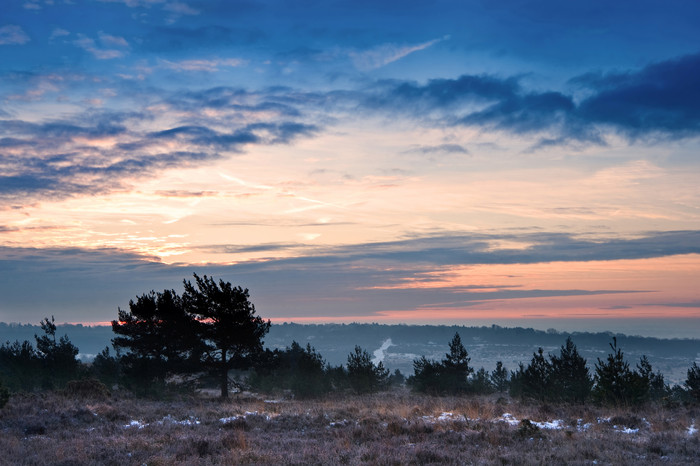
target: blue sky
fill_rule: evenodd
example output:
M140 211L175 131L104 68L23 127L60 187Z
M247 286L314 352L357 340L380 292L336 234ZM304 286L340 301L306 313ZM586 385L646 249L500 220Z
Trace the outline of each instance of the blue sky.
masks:
M0 316L1 321L35 322L52 313L61 322L106 322L134 296L153 289L176 288L194 272L211 274L250 288L260 314L277 320L415 322L536 321L546 319L699 319L700 190L697 185L700 120L700 6L695 2L466 1L462 2L66 0L7 0L0 15Z

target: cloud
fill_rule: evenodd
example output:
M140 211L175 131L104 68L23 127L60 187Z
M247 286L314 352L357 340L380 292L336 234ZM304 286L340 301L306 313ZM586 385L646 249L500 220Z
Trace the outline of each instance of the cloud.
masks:
M431 40L420 44L408 46L408 45L401 46L394 44L384 44L369 50L358 52L354 51L349 54L355 66L362 71L368 71L379 68L396 61L412 53L423 50L447 38L444 38Z
M192 167L208 163L245 150L252 145L289 144L301 137L312 137L322 129L317 125L301 121L301 112L292 105L269 101L267 94L222 89L189 93L156 91L155 97L162 99L159 105L151 107L150 102L142 108L129 112L98 111L94 109L59 120L32 122L16 119L0 119L0 146L7 150L0 160L0 201L16 203L26 196L26 204L45 197L57 198L78 195L92 195L130 188L133 181L140 178L157 176L161 171L179 167ZM183 124L173 123L172 112L182 115ZM205 110L209 108L215 110L211 115ZM145 133L144 126L153 129Z
M112 36L105 36L108 38L106 42L102 42L102 47L98 47L94 39L85 36L79 33L78 38L74 42L75 45L92 54L96 58L100 60L106 60L120 58L126 55L125 50L105 48L105 45L114 45L113 40L119 39Z
M700 75L700 53L652 64L635 71L603 74L590 73L573 78L569 83L587 91L588 95L579 102L573 96L557 91L529 91L521 83L522 77L514 76L505 78L489 75L464 75L454 79L433 79L424 84L405 81L381 81L355 94L345 94L343 98L358 98L362 107L370 111L382 110L420 119L434 125L468 126L519 134L530 134L541 137L534 147L539 148L566 144L573 142L605 144L605 131L616 131L632 140L642 137L682 138L700 135L700 89L694 77Z
M604 74L590 73L573 79L571 82L593 91L594 94L582 101L578 108L577 114L584 121L608 125L633 138L655 133L672 137L695 136L700 130L700 88L696 79L700 74L700 54L694 54L649 65L637 71Z
M247 62L244 60L233 58L227 59L198 59L184 60L177 62L173 62L165 60L160 60L160 63L166 68L172 69L176 71L196 71L215 72L219 71L220 67L237 67L245 65Z
M429 146L422 146L410 149L404 152L408 153L431 154L438 153L447 154L452 153L465 154L469 154L469 152L466 148L461 145L457 144L439 144L441 145Z
M84 320L86 315L101 322L115 317L117 306L125 306L133 296L154 289L175 288L193 272L204 273L250 288L256 306L265 317L328 316L372 316L389 310L460 309L512 300L618 295L636 293L643 290L621 289L529 289L514 282L482 284L466 283L462 286L433 284L424 288L405 286L435 281L435 271L450 265L545 263L556 261L591 261L657 257L700 252L700 231L652 232L641 238L583 240L569 235L553 233L509 235L448 235L417 238L391 242L361 244L350 247L313 247L296 243L272 243L256 245L206 245L200 247L223 253L269 251L272 257L285 249L300 252L305 256L229 265L166 265L151 257L144 257L114 249L37 249L0 247L0 266L7 278L0 281L1 311L6 314L23 312L23 319L38 321L47 308L56 311L55 302L62 303L60 320ZM533 244L530 248L517 250L494 249L489 246L505 238ZM695 302L668 305L696 307ZM624 310L620 303L607 309Z
M57 38L62 37L69 36L70 32L64 29L60 28L55 28L51 33L50 37L49 35L49 40L51 41Z
M127 41L123 37L115 36L103 33L104 32L99 32L98 36L100 41L104 46L108 45L120 47L128 47L129 45Z
M30 41L30 37L26 33L20 26L14 25L8 25L0 27L0 45L22 45Z

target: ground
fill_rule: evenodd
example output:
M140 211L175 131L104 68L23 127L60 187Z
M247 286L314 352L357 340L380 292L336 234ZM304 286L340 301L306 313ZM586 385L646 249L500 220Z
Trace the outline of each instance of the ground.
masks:
M696 406L664 406L659 404L633 409L592 406L562 406L522 402L503 396L433 397L413 394L401 388L389 392L365 396L347 395L304 401L246 393L234 395L227 401L191 395L172 396L167 400L146 400L116 392L104 397L81 397L49 393L14 395L0 413L0 463L36 465L112 464L116 465L225 464L532 464L697 464L700 453L700 409Z

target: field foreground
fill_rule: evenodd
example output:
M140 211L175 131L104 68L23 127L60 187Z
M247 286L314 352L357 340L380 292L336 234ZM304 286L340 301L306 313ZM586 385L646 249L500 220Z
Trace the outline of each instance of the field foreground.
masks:
M233 395L229 401L184 397L169 401L152 401L117 395L101 399L72 398L50 393L14 396L0 413L0 463L37 465L112 464L164 465L169 464L599 464L697 464L700 458L699 407L672 407L650 406L636 410L590 406L560 406L521 402L502 397L435 397L415 395L403 389L375 395L338 397L309 401L269 399L252 394Z

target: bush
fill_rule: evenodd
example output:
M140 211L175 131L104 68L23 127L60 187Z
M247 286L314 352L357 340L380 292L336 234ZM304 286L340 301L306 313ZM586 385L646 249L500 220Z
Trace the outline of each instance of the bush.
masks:
M110 392L103 383L96 379L82 379L76 380L68 381L64 390L63 393L67 396L79 398L85 398L102 399L110 397Z

